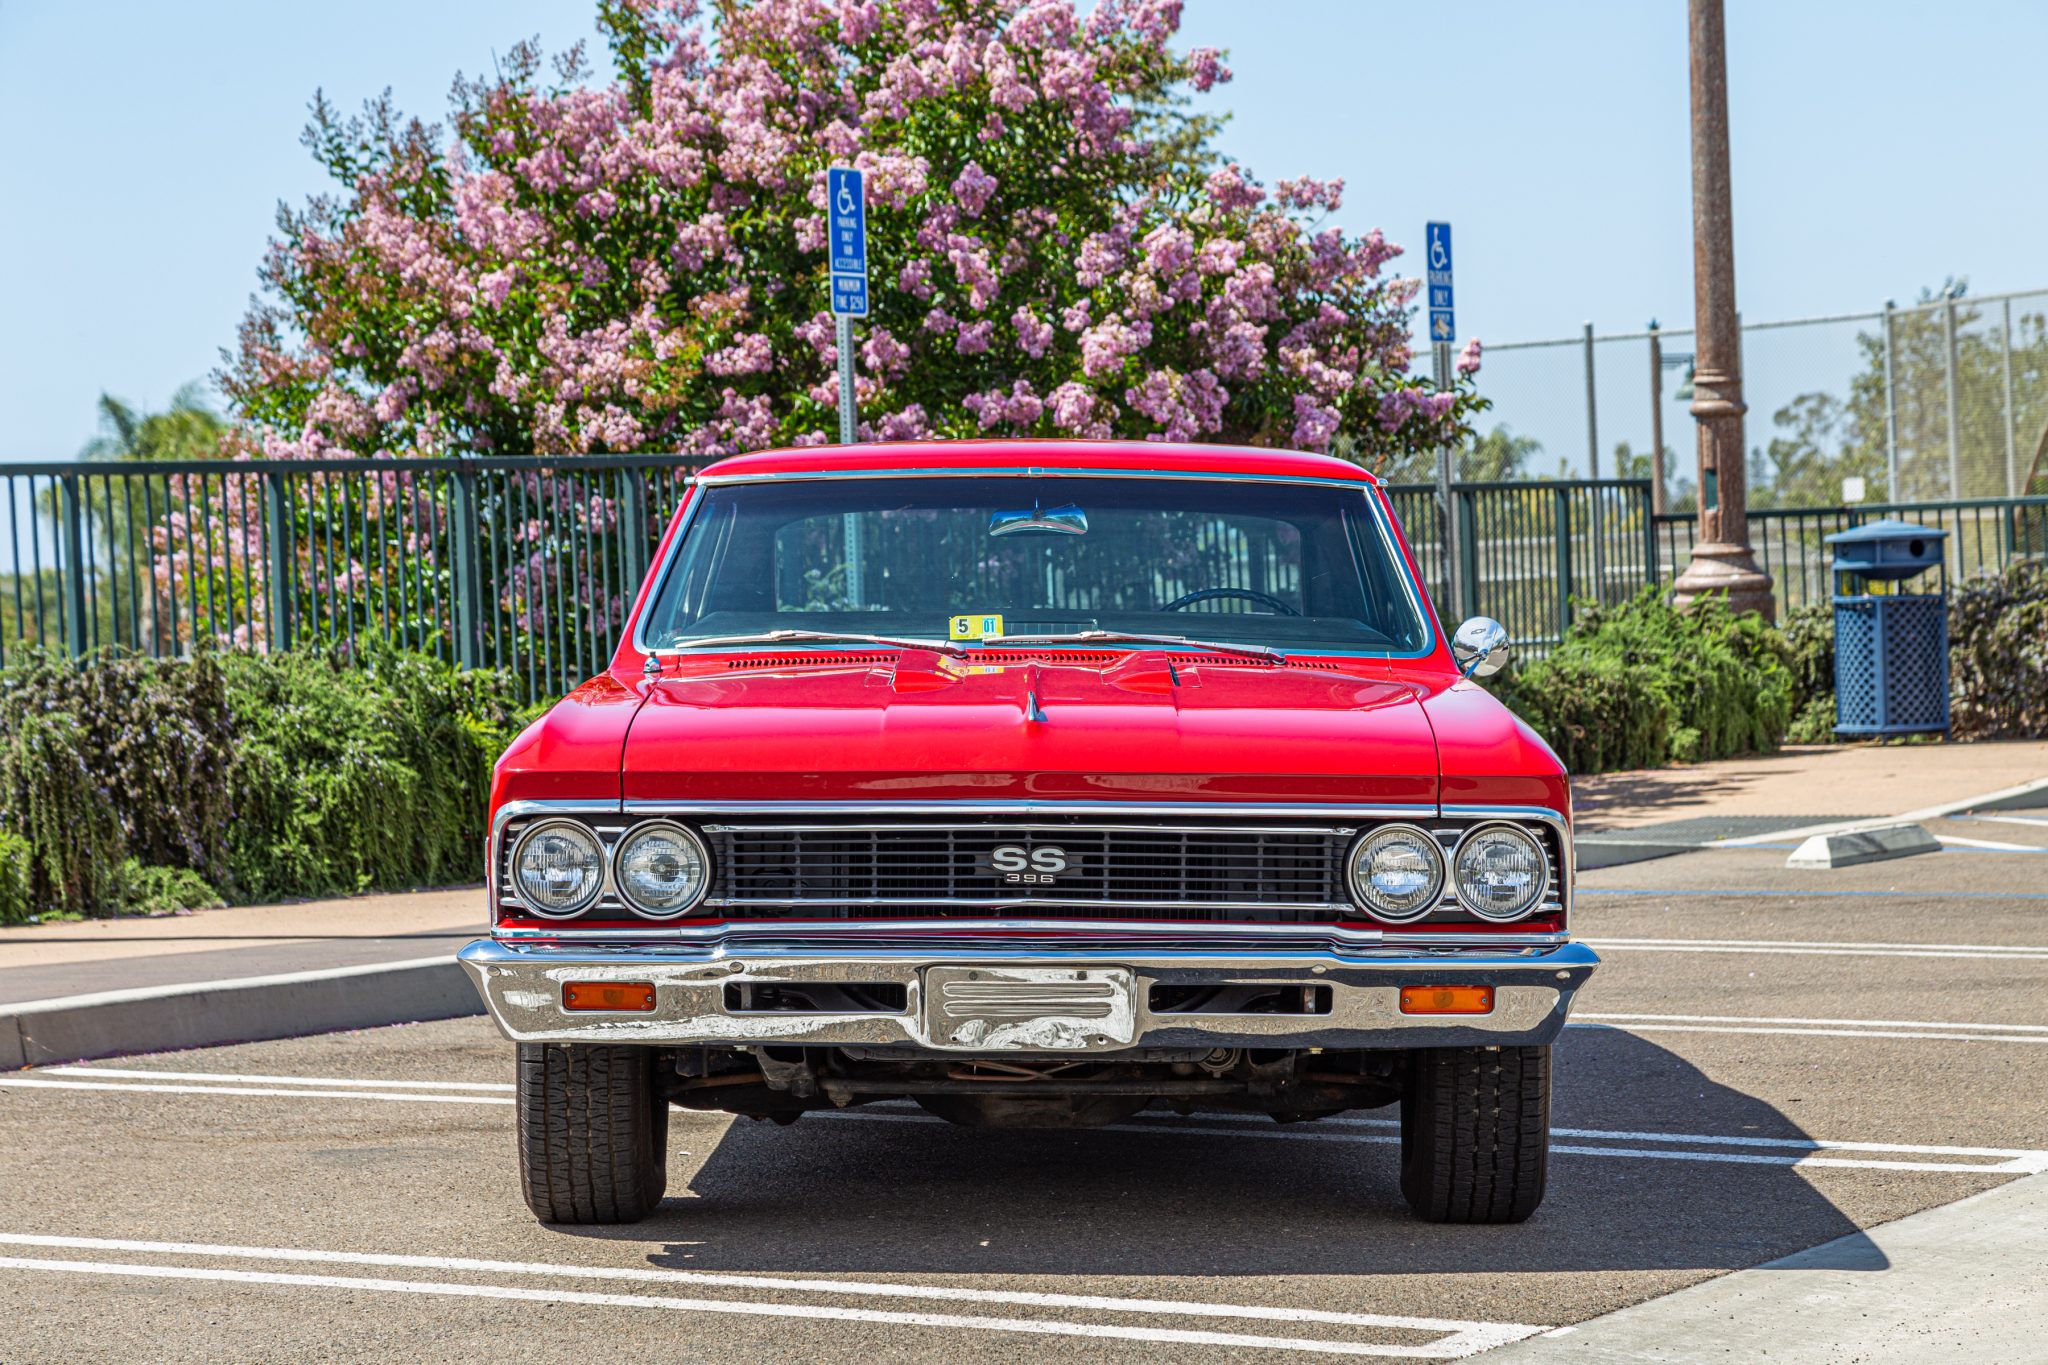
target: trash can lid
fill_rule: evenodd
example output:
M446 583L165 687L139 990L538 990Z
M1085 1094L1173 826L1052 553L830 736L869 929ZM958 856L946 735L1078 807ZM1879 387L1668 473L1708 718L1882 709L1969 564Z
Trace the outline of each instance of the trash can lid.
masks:
M1888 518L1866 524L1825 537L1826 544L1853 544L1915 539L1945 539L1949 532L1944 529L1924 526L1892 518Z

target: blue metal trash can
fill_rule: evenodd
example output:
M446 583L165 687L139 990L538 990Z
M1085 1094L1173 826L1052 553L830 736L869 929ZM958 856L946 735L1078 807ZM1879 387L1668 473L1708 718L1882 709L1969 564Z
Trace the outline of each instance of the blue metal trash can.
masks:
M1825 538L1835 555L1832 561L1837 735L1874 736L1946 732L1950 726L1945 542L1948 532L1888 518Z

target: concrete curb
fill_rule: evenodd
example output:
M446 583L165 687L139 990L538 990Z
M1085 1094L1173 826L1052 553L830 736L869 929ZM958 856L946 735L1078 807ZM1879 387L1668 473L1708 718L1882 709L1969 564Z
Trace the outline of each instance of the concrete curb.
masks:
M1815 835L1805 840L1787 859L1786 867L1797 869L1831 869L1942 851L1942 844L1929 832L1918 824L1899 824L1884 827L1836 834Z
M1760 843L1781 842L1792 839L1804 840L1814 836L1853 833L1896 824L1917 822L1975 810L2039 808L2048 801L2048 778L2041 778L1998 790L1890 816L1836 821L1754 835L1738 836L1706 843L1700 847L1719 849L1740 848Z
M126 1054L182 1049L477 1015L484 1011L472 982L452 957L435 957L334 969L109 992L37 1001L0 1009L0 1070Z

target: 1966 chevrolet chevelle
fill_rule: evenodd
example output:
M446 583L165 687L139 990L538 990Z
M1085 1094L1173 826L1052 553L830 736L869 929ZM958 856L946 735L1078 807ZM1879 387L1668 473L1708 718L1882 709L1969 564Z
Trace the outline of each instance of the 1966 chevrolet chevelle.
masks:
M1445 638L1382 489L1355 465L1315 455L1217 447L1016 441L832 447L729 458L697 479L674 520L609 665L519 737L496 769L488 856L494 933L461 953L501 1030L518 1045L518 1144L525 1198L550 1223L634 1222L661 1201L670 1104L790 1122L811 1110L896 1100L967 1126L1070 1126L1112 1123L1145 1108L1251 1111L1286 1123L1398 1104L1401 1186L1417 1215L1442 1222L1514 1222L1531 1214L1545 1190L1552 1043L1597 958L1567 938L1572 876L1567 778L1549 748L1472 680L1501 666L1506 632L1480 617Z

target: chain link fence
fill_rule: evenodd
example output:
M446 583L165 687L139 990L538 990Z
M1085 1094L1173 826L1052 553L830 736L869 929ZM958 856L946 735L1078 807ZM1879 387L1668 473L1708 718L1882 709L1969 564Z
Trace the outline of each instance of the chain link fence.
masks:
M1954 297L1863 313L1745 324L1741 330L1752 508L1835 507L1858 502L1952 501L2048 493L2048 289L1978 297ZM1463 455L1462 477L1657 478L1655 452L1663 451L1660 512L1683 512L1697 505L1690 403L1694 334L1681 328L1600 334L1589 324L1576 336L1489 346L1479 378L1482 393L1493 400L1492 429Z

